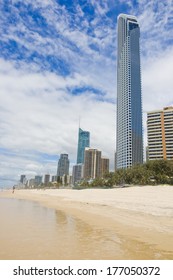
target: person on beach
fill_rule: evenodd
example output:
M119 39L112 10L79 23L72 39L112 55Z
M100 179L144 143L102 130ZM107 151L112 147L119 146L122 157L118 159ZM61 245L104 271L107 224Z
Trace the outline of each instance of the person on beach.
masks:
M15 190L15 186L13 186L13 190L12 192L13 194Z

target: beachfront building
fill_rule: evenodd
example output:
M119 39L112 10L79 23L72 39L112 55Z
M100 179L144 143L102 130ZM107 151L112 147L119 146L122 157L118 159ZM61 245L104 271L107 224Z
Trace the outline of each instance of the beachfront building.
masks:
M83 177L83 171L84 165L80 163L81 164L77 164L73 166L72 175L72 181L73 185L74 185L80 182Z
M34 181L34 185L37 186L38 186L42 184L42 176L38 175L36 175Z
M20 177L20 182L21 184L25 184L26 182L26 175L22 174Z
M84 165L84 174L83 178L88 180L90 179L94 179L100 177L101 177L101 151L100 151L96 149L89 148L85 148Z
M57 175L52 175L52 183L55 182L57 182Z
M57 177L62 177L64 175L69 175L69 163L68 154L61 154L58 162L57 175Z
M101 177L103 178L106 173L109 173L109 159L107 158L102 157L101 160Z
M35 186L35 180L36 179L32 178L28 180L27 183L27 187L32 188L36 187Z
M140 45L139 47L140 30L138 22L136 17L130 15L120 14L118 17L118 45L117 68L117 123L116 146L116 169L123 168L127 168L139 163L143 163L143 145L142 122L142 113L141 90L141 82L140 59Z
M158 160L162 159L169 160L173 160L173 107L166 107L162 109L164 110L158 110L150 112L147 113L147 124L148 146L148 159L151 160Z
M64 187L68 187L72 185L72 177L73 176L69 175L64 174L61 178L63 188Z
M79 127L78 137L78 141L77 158L77 164L83 164L84 162L84 156L85 148L90 146L90 133L87 131L85 131L80 128Z
M50 180L50 174L45 174L44 179L44 184L47 186L49 184Z

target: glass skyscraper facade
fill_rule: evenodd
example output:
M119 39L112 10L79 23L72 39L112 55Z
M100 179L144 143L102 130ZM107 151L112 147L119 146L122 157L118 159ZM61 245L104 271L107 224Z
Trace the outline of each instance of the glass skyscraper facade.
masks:
M62 154L61 153L60 158L58 162L57 175L57 176L61 176L60 177L64 175L69 175L69 163L68 154Z
M116 168L127 168L139 163L143 163L143 144L142 121L142 111L141 88L140 52L139 40L140 36L140 30L139 25L135 16L120 14L118 17L118 45L117 68L117 120L116 155Z
M78 138L78 142L77 159L77 164L82 163L83 165L84 161L84 156L85 148L90 146L90 133L88 131L84 131L80 128L79 127Z

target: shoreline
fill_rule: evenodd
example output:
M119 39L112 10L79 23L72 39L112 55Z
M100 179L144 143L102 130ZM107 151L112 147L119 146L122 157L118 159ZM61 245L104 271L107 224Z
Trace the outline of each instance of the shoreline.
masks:
M0 197L30 200L35 201L46 207L62 211L93 226L103 230L114 231L119 236L127 250L126 259L140 259L136 252L136 245L138 249L143 248L143 255L142 259L150 259L154 258L169 259L173 259L173 186L146 186L142 187L133 187L118 189L97 189L73 190L69 189L25 190L15 190L14 194L11 190L0 192Z

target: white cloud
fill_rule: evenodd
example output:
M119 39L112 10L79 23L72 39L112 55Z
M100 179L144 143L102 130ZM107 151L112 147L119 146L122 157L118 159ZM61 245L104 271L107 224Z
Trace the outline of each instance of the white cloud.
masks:
M154 110L160 110L167 106L173 106L173 93L172 95L173 81L172 77L173 69L173 48L168 48L165 52L161 52L159 56L153 57L149 57L143 61L142 66L142 80L143 104L144 116L143 120L144 128L144 146L147 146L147 127L146 129L147 112Z
M171 105L173 102L173 93L172 95L173 81L172 77L173 69L173 48L169 48L169 49L162 53L158 56L154 58L148 58L143 64L143 82L144 110L146 111L158 109L162 109L165 106Z

